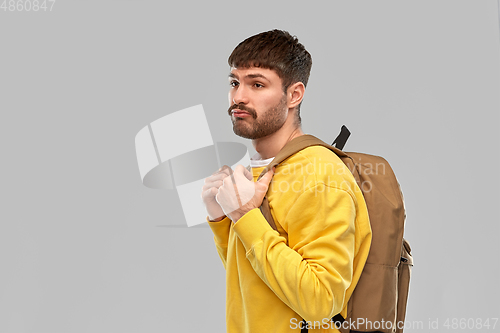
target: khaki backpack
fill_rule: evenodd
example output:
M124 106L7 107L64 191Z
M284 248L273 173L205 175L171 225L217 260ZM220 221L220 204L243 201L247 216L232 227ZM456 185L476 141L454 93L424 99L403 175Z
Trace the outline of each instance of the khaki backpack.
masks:
M411 269L413 262L410 246L403 236L406 215L401 189L392 169L386 160L381 157L358 153L347 153L341 150L350 133L344 125L341 133L334 142L338 148L332 146L311 135L303 135L295 138L286 144L273 160L262 172L259 179L270 169L304 148L317 145L323 146L334 152L350 170L363 193L367 206L372 232L372 241L369 254L360 278L348 302L347 319L338 314L331 319L342 333L357 332L373 332L396 333L403 332ZM269 203L266 196L260 208L265 218L274 229L278 230L270 211ZM302 328L301 333L307 332L307 328ZM304 319L302 326L307 327Z

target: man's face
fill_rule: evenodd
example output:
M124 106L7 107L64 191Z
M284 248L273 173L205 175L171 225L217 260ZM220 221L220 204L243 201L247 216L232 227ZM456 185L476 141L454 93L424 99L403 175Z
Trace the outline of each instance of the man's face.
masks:
M230 88L228 96L230 105L228 112L231 117L235 134L248 139L258 139L274 133L284 125L288 115L287 100L282 87L282 81L274 70L255 67L248 68L232 68L229 77Z

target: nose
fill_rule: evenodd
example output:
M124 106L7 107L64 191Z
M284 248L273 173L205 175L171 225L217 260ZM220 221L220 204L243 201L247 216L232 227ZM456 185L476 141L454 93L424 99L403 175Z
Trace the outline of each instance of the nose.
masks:
M240 85L235 88L232 89L229 94L230 100L233 104L247 104L249 101L248 94L246 90L241 83Z

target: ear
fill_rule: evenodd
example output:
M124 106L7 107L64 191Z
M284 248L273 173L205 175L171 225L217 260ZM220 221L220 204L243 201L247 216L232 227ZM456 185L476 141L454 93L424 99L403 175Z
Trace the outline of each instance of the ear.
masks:
M288 87L287 92L287 105L289 109L292 109L299 105L302 100L304 96L305 91L305 87L303 83L301 82L296 82Z

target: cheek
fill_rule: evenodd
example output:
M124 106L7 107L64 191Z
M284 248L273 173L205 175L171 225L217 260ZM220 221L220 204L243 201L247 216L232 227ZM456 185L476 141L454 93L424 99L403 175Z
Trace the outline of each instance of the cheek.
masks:
M274 107L280 104L281 101L283 96L279 94L273 94L268 96L266 96L268 97L264 100L267 107Z

